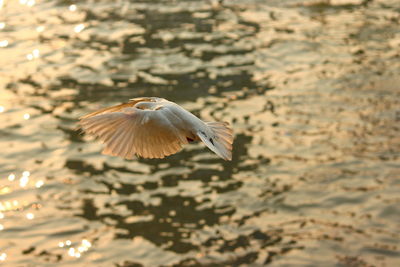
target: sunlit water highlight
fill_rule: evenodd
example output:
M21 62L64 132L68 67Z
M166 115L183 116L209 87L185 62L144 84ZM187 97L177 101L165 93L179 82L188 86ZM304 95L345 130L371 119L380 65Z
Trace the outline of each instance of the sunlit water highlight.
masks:
M398 266L400 261L399 136L400 5L398 1L299 1L178 1L66 1L0 0L0 119L2 123L0 130L0 262L5 266L350 266ZM136 159L131 161L100 155L102 145L76 132L76 118L91 111L136 97L153 95L169 98L206 120L230 121L236 131L233 162L222 161L200 144L190 145L177 154L161 160Z

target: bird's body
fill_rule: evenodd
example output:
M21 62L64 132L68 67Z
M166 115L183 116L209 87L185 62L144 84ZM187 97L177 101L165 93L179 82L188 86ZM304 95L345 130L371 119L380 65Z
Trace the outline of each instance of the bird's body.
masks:
M225 122L204 122L188 111L176 104L165 99L156 97L144 97L132 99L127 103L105 108L89 114L80 118L80 125L84 131L99 138L106 146L102 153L130 159L136 154L145 158L161 158L178 152L182 146L192 141L202 141L214 152L223 159L228 160L232 160L232 148L233 138L232 131Z

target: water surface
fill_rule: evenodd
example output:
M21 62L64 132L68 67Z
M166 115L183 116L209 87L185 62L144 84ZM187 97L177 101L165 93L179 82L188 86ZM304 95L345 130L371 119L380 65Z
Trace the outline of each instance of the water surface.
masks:
M400 3L395 0L359 1L355 0L315 1L130 1L6 0L0 2L0 149L0 260L4 266L360 266L396 266L400 264L400 158L400 24ZM76 132L77 118L95 109L125 101L138 96L160 96L178 103L205 120L229 121L235 130L233 161L224 162L200 144L189 145L179 153L161 160L135 159L130 161L101 155L102 145Z

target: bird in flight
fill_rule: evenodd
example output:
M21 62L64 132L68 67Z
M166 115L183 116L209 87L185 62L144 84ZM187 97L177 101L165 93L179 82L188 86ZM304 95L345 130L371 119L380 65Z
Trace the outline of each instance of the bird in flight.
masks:
M162 98L154 97L142 97L131 99L129 102L101 109L81 117L79 123L83 131L90 135L97 137L106 145L102 153L107 155L118 156L128 159L132 159L135 154L144 158L162 158L176 153L181 150L182 146L193 141L201 141L212 151L225 160L232 160L232 154L233 132L227 122L204 122L191 113L175 103Z

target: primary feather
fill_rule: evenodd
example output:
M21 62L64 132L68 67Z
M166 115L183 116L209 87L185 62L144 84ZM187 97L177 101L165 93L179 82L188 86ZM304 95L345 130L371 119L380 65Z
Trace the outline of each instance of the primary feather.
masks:
M208 148L225 160L232 160L232 153L233 133L228 123L216 122L204 122L188 111L176 104L165 99L156 97L144 97L132 99L126 103L102 109L84 116L80 118L80 124L83 130L90 135L98 137L105 145L103 152L105 154L131 159L135 154L145 158L162 158L169 155L174 154L181 150L182 146L188 143L188 140L200 140L204 142Z

